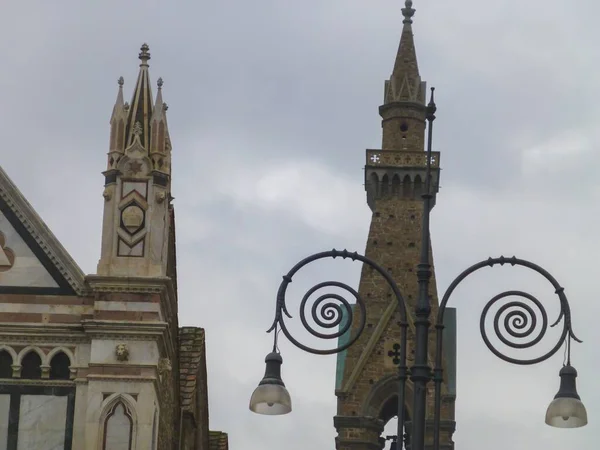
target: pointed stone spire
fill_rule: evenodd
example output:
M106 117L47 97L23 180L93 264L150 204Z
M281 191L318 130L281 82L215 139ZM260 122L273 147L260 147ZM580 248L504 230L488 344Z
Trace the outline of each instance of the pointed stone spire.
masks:
M404 17L402 34L392 74L386 88L385 103L404 101L425 103L424 90L421 85L421 80L419 72L413 35L412 24L415 11L412 0L405 0L405 6L402 11Z
M124 79L121 75L118 80L118 92L116 101L113 110L111 117L111 124L116 116L117 116L124 111L124 104L123 91Z
M117 97L111 116L110 123L111 127L110 140L110 145L109 152L123 152L124 148L125 126L127 119L128 112L126 103L124 103L123 94L123 89L124 81L123 77L119 77L118 82L118 92ZM110 157L109 158L109 169L111 168Z
M167 106L163 101L162 92L163 81L160 77L157 82L158 91L151 120L151 137L149 153L153 163L154 170L161 172L168 175L170 172L170 139L168 130L166 114Z
M139 138L141 145L147 149L150 138L150 121L153 111L153 98L149 79L148 62L150 58L149 48L147 44L143 44L140 49L139 58L141 60L139 73L129 110L127 125L127 129L126 146L130 146L133 142L137 132L141 128L141 133L139 133Z
M382 149L387 149L407 151L423 151L424 139L426 100L426 83L421 80L418 66L412 26L415 11L412 0L406 0L402 12L404 17L401 36L392 74L385 84L384 104L380 107L379 111L383 120L382 125L383 130Z

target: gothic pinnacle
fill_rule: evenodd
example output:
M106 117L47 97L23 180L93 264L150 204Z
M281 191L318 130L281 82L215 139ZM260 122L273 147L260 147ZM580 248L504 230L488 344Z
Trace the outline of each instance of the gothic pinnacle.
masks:
M402 11L404 18L403 23L406 24L412 24L412 17L414 16L415 10L412 6L413 4L412 0L406 0L405 2L405 6L402 10Z

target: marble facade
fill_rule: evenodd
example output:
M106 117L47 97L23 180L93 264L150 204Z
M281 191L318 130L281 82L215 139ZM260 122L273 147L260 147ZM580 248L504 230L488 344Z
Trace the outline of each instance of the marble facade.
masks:
M140 51L140 69L131 104L123 102L122 78L111 120L111 137L103 193L99 200L104 203L100 257L96 274L85 275L0 166L0 450L212 450L209 439L204 330L194 327L179 328L175 247L174 210L170 188L171 145L159 79L156 99L151 94L148 70L149 51L145 44ZM222 433L219 450L227 448L226 434ZM61 208L78 206L60 204Z

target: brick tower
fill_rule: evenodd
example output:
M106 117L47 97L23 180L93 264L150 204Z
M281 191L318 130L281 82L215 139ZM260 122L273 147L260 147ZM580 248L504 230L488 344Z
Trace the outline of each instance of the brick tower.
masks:
M413 37L412 20L415 11L412 7L412 1L407 0L403 11L404 19L400 43L391 77L385 81L384 102L379 109L383 128L382 150L366 150L365 183L368 204L373 212L365 254L390 272L400 288L407 303L409 315L408 349L408 368L412 365L414 358L414 328L412 316L418 293L416 270L420 258L421 230L426 164L425 141L426 87L420 76ZM380 450L385 444L380 436L386 423L398 414L397 393L398 389L397 370L400 333L397 302L384 278L365 265L362 270L359 291L367 306L366 328L358 341L338 357L336 388L338 407L334 423L337 430L336 450ZM446 369L442 395L442 422L441 443L444 450L453 448L455 381L455 310L449 310L447 316L444 351ZM432 205L439 188L439 152L432 152ZM412 384L407 381L405 420L410 421L413 395ZM430 287L433 310L431 317L435 318L438 302L434 275ZM428 395L427 416L432 420L433 408L433 390ZM435 343L431 332L429 347L430 361L434 361ZM426 441L432 440L430 420Z

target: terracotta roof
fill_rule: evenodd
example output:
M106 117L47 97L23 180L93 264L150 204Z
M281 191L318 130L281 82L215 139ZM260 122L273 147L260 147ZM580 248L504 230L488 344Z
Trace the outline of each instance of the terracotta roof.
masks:
M209 431L209 450L228 450L228 437L227 433L222 432L218 431Z
M195 415L196 413L196 393L197 389L202 389L202 385L207 380L198 379L204 371L200 370L205 363L205 334L204 329L195 327L184 327L179 329L179 353L180 375L180 395L181 407Z

